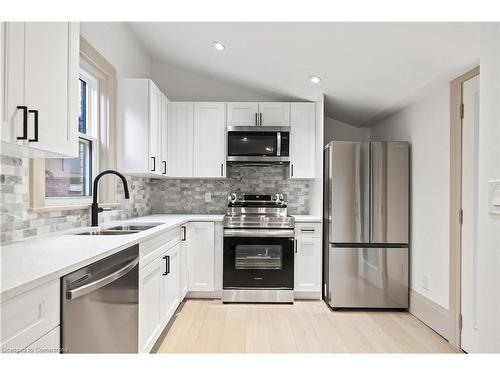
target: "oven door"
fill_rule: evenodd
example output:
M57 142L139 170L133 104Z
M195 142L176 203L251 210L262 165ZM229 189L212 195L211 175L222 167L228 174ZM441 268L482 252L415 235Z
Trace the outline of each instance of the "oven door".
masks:
M255 236L255 231L265 232L265 230L253 230L254 233L245 236L243 229L237 236L224 236L223 276L223 289L282 289L293 290L294 276L294 238L287 236L283 237L271 236Z

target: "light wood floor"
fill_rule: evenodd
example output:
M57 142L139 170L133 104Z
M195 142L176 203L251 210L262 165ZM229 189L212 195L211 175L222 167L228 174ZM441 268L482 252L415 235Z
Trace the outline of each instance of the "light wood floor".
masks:
M297 301L291 305L223 304L217 300L187 300L159 348L158 353L298 353L451 353L456 352L445 340L410 314L402 312L332 312L323 301Z

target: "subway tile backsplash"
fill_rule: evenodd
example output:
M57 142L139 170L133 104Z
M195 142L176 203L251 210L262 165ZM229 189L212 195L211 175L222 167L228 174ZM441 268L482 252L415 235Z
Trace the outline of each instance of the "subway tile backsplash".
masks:
M117 210L99 213L100 222L125 219L152 214L168 213L221 214L225 213L227 202L227 195L231 192L251 192L270 193L279 192L287 194L290 214L309 214L309 181L289 179L286 177L287 169L279 166L254 167L236 166L228 166L227 179L151 179L127 175L130 193L130 201L123 200L123 186L117 182L117 193L120 204ZM34 213L29 211L29 159L0 156L0 243L4 244L53 232L74 228L88 226L90 222L90 209L60 210ZM211 202L205 202L205 193L210 193Z
M184 213L221 214L225 213L227 205L227 196L231 192L287 193L289 213L294 214L309 214L309 181L290 179L286 178L287 168L281 166L271 165L269 166L227 166L227 179L151 179L151 195L152 213ZM211 202L205 202L205 193L211 193Z

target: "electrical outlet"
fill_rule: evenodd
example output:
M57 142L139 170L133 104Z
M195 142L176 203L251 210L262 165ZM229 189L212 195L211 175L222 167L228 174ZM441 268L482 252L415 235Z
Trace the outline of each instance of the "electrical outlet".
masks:
M304 205L305 200L304 196L299 196L298 203L302 205L303 203Z
M428 275L424 275L423 278L422 287L423 289L428 291L429 289L429 277Z
M212 197L210 192L206 192L205 195L205 201L206 203L210 203L212 201Z

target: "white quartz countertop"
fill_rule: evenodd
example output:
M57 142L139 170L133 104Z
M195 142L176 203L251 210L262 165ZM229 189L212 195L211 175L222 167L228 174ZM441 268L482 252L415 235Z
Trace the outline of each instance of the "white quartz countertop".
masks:
M140 222L163 223L154 228L133 234L110 236L97 236L71 235L90 229L87 227L83 227L14 243L1 247L1 274L0 297L2 301L58 278L96 261L156 235L160 232L174 228L191 221L223 221L223 215L152 215L119 222L119 221L105 223L101 226L105 228L121 223Z
M319 216L311 215L291 215L295 218L295 222L300 223L307 223L316 222L320 223L322 220L323 219Z

